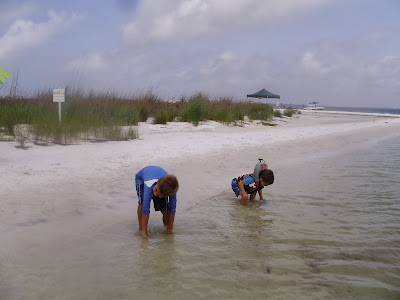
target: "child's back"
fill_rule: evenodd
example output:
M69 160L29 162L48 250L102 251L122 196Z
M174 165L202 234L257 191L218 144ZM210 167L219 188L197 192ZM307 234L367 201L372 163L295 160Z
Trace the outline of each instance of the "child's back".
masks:
M252 175L253 179L254 177L255 182L259 182L259 174L262 170L267 169L268 169L268 165L267 164L263 159L259 159L259 161L255 166L254 171Z

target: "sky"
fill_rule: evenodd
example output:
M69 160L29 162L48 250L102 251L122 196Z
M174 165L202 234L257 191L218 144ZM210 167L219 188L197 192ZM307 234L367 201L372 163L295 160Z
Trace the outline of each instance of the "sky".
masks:
M125 95L133 95L151 91L163 99L178 99L201 92L212 98L228 97L245 102L246 95L265 89L281 96L281 102L288 104L306 104L314 100L325 106L400 108L400 1L396 0L165 0L0 0L0 65L14 75L1 88L3 92L17 81L19 90L28 93L49 89L70 87L101 92L113 91Z

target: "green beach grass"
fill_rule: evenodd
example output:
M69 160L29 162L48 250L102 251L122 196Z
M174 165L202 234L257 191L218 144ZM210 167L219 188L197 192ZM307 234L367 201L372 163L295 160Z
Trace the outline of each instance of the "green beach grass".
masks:
M85 93L80 90L73 90L66 88L66 100L62 105L61 123L58 118L58 104L53 102L53 90L45 90L37 92L29 96L17 96L14 92L7 96L0 97L0 129L4 140L8 140L10 136L22 144L27 140L32 140L38 143L55 143L68 144L76 141L97 139L114 140L126 140L138 138L137 129L138 122L146 122L150 116L155 124L165 124L172 121L189 122L197 127L201 121L211 120L223 123L236 125L242 123L246 115L251 120L270 121L277 116L271 105L266 104L235 101L231 98L223 98L212 100L206 95L202 93L197 93L189 97L183 97L176 101L166 101L151 91L133 96L128 96L112 92L97 92L93 91Z

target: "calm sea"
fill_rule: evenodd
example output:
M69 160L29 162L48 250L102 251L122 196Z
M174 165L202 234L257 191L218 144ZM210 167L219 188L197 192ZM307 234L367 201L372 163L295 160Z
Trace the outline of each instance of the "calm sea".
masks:
M361 107L344 107L328 106L324 106L324 110L329 111L334 111L353 112L370 113L391 114L400 114L400 108L381 108ZM305 105L294 105L288 104L290 105L284 105L287 107L291 107L299 109L301 109L305 107ZM323 106L321 103L319 105Z
M13 230L0 251L0 299L156 299L304 299L400 299L400 159L400 134L346 147L340 150L319 152L301 158L291 166L276 170L276 183L263 191L268 201L262 203L258 201L249 207L240 206L230 189L227 177L227 190L178 214L174 235L163 235L160 223L150 222L151 239L133 237L132 232L136 228L135 207L131 204L104 212L97 212L89 216L79 215L67 220ZM162 219L153 213L153 218Z
M395 109L393 108L378 108L358 107L332 107L328 106L324 108L326 109L324 110L333 111L342 111L355 112L372 113L391 114L400 114L400 108Z

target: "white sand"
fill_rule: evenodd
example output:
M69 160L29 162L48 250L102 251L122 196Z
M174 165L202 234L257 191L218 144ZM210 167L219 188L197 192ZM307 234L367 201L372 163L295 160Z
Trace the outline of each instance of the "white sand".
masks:
M0 142L0 224L2 229L23 224L28 225L47 221L55 217L90 213L103 208L117 206L121 203L131 203L132 219L136 218L136 204L137 200L134 187L134 174L146 165L159 165L178 177L181 187L178 194L177 223L181 213L205 197L209 197L230 190L230 182L232 178L252 171L258 158L264 158L279 179L279 169L289 166L292 161L325 149L333 149L353 143L359 142L400 132L400 118L379 117L375 115L362 116L303 111L301 115L277 120L278 127L264 126L256 122L251 124L247 123L242 127L224 125L214 122L207 122L197 127L184 123L172 123L165 125L139 124L140 138L132 141L96 143L85 142L66 146L59 145L39 146L27 142L28 149L24 150L15 148L18 144L14 142Z

